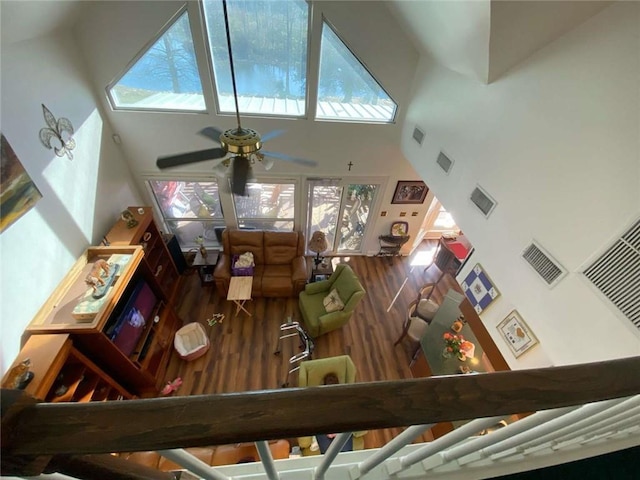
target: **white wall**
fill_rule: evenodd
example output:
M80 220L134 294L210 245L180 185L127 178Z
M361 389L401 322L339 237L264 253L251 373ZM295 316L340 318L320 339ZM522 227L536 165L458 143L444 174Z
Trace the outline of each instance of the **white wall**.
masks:
M69 33L9 44L3 41L1 53L2 69L1 130L43 196L36 206L0 235L0 316L2 336L1 372L9 367L19 350L22 331L55 288L70 267L89 245L96 245L116 220L122 204L138 203L140 198L121 153L111 140L111 131L97 105L83 69L76 44ZM37 132L46 125L43 118L41 103L45 104L55 116L68 118L74 126L77 145L73 160L58 157L40 143Z
M482 264L502 294L481 316L512 368L577 363L640 354L640 333L595 293L579 274L581 268L640 215L640 106L639 3L620 1L530 57L492 85L483 85L432 63L421 63L402 139L403 151L473 243L477 250L461 277L477 262ZM540 339L540 345L515 360L494 327L515 307ZM519 256L534 238L570 272L555 288L549 289ZM487 220L467 200L476 183L481 185L499 202L496 209ZM456 161L453 171L446 177L434 162L441 148ZM410 137L416 123L427 132L421 149Z

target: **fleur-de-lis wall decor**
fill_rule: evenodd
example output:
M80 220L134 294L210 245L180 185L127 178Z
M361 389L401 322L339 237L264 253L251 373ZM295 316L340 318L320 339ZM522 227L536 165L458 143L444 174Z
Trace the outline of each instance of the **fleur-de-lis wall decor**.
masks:
M57 156L61 157L66 154L69 159L73 160L73 155L71 151L76 147L76 143L72 136L74 132L74 128L69 119L61 117L56 121L55 117L46 106L42 104L44 118L48 127L42 128L39 133L40 140L45 147L49 149L53 148ZM60 142L60 146L52 146L51 141L55 139Z

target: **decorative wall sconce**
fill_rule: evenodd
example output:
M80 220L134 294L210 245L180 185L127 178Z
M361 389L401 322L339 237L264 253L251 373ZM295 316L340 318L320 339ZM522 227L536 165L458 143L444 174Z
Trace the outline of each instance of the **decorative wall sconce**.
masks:
M57 156L61 157L66 154L69 159L73 160L73 155L71 151L76 147L76 143L72 136L74 132L74 128L69 119L61 117L56 121L55 117L46 106L42 104L44 119L48 127L42 128L39 133L40 140L45 147L49 149L53 148ZM50 144L53 138L60 142L60 147L54 147Z

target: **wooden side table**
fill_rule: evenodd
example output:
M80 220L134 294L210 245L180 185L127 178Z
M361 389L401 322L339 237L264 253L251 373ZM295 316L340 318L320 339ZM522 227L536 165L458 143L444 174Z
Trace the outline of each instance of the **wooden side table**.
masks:
M313 267L310 280L311 283L321 280L327 279L333 272L333 265L329 260L325 260L326 263L321 263Z
M206 249L207 255L204 259L198 250L191 266L198 269L197 270L201 282L201 286L206 286L214 283L214 271L219 255L219 251L215 249Z

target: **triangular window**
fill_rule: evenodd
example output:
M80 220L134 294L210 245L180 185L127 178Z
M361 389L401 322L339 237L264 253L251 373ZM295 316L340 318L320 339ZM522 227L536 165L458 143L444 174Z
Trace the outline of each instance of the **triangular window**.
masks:
M389 96L371 74L358 59L348 48L328 24L323 22L322 34L320 67L316 113L316 119L364 122L374 122L389 123L394 121L397 105Z
M205 111L206 109L187 12L185 10L178 13L175 21L170 23L158 36L157 40L148 48L140 52L124 75L106 88L113 107L117 109L188 111Z
M286 116L304 116L306 103L307 49L309 5L305 0L271 1L251 1L227 0L227 7L240 113ZM222 113L235 113L235 109L228 51L222 4L221 0L204 0L203 5L209 46L212 57L219 109Z

